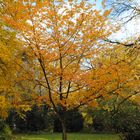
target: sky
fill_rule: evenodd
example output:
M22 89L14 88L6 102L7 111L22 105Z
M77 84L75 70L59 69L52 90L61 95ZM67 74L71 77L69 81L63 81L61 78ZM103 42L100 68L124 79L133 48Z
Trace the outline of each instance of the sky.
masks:
M101 3L102 3L102 0L96 0L96 4L98 4L96 5L97 9L99 9L99 10L102 9L102 4ZM92 1L95 1L95 0L90 0L92 2Z
M134 19L125 24L122 25L121 30L120 30L116 33L115 33L113 37L114 37L114 40L118 40L125 41L126 39L133 40L133 39L138 37L140 34L140 17L138 17Z

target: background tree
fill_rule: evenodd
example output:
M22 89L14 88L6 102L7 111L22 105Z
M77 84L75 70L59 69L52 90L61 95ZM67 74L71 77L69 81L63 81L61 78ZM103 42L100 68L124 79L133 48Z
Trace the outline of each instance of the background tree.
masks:
M9 113L10 110L13 109L17 112L20 113L22 113L29 109L27 104L22 102L21 101L21 97L23 100L23 94L19 94L21 88L19 86L17 89L17 85L18 79L17 74L20 70L18 66L19 65L15 65L18 60L18 58L21 58L19 46L20 46L20 44L17 39L16 37L16 33L8 28L3 22L0 22L0 139L8 139L12 138L14 139L16 138L11 136L12 133L8 125L6 125L5 120L6 117L8 117ZM19 104L16 103L19 102Z
M112 43L121 44L127 47L135 48L136 52L137 51L139 50L140 32L138 27L137 26L139 24L140 20L139 21L140 13L140 9L139 0L107 0L106 3L107 6L112 8L112 11L110 15L110 18L114 20L112 21L118 22L118 20L121 27L121 28L119 29L123 31L120 31L120 35L124 32L126 33L124 34L130 34L125 36L125 38L121 40L120 38L114 38L116 37L109 39L111 40L110 42ZM135 28L132 30L130 30L130 28ZM136 26L134 26L135 24Z
M139 132L140 130L139 126L140 122L139 116L140 114L140 110L139 106L138 106L129 100L129 102L127 99L127 101L123 103L116 114L113 114L111 109L111 105L112 107L114 106L110 104L110 108L108 107L100 108L94 109L96 108L89 108L82 111L82 113L84 116L86 122L84 123L88 124L89 129L88 132L107 132L105 133L111 132L115 132L119 133L122 140L128 140L132 139L137 140L140 134ZM105 104L104 101L101 103ZM88 122L90 119L90 123ZM113 104L113 99L112 102Z
M17 32L8 26L9 25L5 23L0 19L0 118L5 119L8 115L9 110L13 109L19 113L21 116L22 114L22 112L29 110L29 103L25 102L21 102L21 99L25 100L25 88L27 93L27 88L30 86L25 86L25 82L23 78L19 78L20 76L21 75L25 77L27 72L24 71L24 74L22 70L25 65L25 62L23 66L24 49L23 51L20 47L22 46L22 41L19 42L18 38L17 37ZM0 17L2 17L4 12L5 12L5 9L3 9L4 3L9 1L5 1L1 0L0 3ZM24 83L24 89L23 86L22 86Z
M21 98L21 95L18 94L20 89L21 88L17 88L16 81L17 83L17 74L19 69L18 65L15 65L16 61L17 62L19 53L17 53L19 50L19 42L17 41L15 32L12 31L1 22L0 25L0 117L3 118L7 117L8 115L8 111L12 108L17 108L17 112L18 110L22 110L22 106L24 111L24 106L20 103L18 107L15 102Z
M31 110L26 112L25 115L26 115L24 119L18 114L14 111L10 111L8 118L7 117L6 121L9 125L12 129L13 127L14 132L35 132L45 130L45 129L49 131L53 130L53 116L50 110L48 110L47 106L43 105L39 107L36 105L34 105ZM51 126L52 128L50 128Z
M108 0L106 1L108 6L112 7L112 16L116 16L115 17L114 19L121 18L119 19L123 21L123 23L127 23L132 20L134 19L134 20L138 18L139 18L140 13L140 9L139 0L138 1L134 0Z

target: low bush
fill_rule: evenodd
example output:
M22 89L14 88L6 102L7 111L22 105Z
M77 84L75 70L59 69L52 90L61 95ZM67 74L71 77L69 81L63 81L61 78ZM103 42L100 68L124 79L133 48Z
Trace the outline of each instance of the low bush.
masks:
M16 140L16 137L12 135L12 132L9 126L6 124L5 123L3 120L0 120L0 140Z

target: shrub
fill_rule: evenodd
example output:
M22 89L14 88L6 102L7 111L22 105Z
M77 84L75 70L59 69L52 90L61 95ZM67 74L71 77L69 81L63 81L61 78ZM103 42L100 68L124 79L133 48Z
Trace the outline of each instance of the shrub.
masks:
M126 132L121 134L120 137L122 140L139 140L140 136L140 131L136 132L138 131L134 132Z
M3 120L0 120L0 140L14 140L16 139L12 136L12 132L9 126L6 124L5 123Z

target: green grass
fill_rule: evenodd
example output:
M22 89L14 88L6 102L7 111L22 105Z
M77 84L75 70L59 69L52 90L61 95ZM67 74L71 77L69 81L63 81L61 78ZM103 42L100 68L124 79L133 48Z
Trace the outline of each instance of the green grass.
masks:
M76 133L78 134L74 133L70 133L72 134L68 134L68 140L120 140L118 135L112 134L82 134ZM21 138L21 140L61 140L61 134L56 134L56 133L54 134L39 134L41 135L37 134L23 135L22 135L17 136Z

